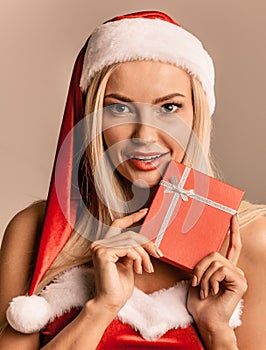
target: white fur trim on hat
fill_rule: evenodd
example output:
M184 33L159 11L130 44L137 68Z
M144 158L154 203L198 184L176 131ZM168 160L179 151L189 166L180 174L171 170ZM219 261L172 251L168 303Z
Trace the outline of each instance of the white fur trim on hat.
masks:
M29 297L25 296L14 298L10 304L6 314L9 324L17 331L28 334L40 331L42 329L56 318L76 307L82 307L89 299L93 298L95 289L93 269L83 266L70 269L56 277L38 296L34 295ZM117 317L121 322L126 323L136 330L139 331L142 337L148 340L154 340L173 328L184 328L192 324L193 320L186 308L186 300L188 291L189 283L185 281L177 282L173 287L166 289L162 289L151 294L147 294L135 287L132 295L125 305L118 313ZM238 305L230 319L229 325L233 328L238 327L241 323L240 317L242 312L242 300Z
M43 289L39 295L25 296L14 297L9 306L6 313L7 320L12 327L19 332L27 334L38 332L51 322L56 318L76 307L82 307L86 301L92 298L94 294L94 274L91 268L83 266L75 267L64 272L59 275L47 286Z
M115 63L138 60L149 60L160 61L174 64L185 69L197 77L200 81L206 93L210 111L212 115L215 107L214 82L214 66L211 58L198 39L193 35L179 26L160 19L130 18L106 23L98 27L92 34L89 40L87 50L85 55L82 74L80 82L80 87L84 93L87 89L93 76L104 67Z

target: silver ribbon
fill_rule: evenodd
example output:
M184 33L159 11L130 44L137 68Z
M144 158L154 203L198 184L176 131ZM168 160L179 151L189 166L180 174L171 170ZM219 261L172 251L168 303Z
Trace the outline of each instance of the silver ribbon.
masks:
M195 193L193 189L187 190L183 188L190 172L191 168L186 167L182 176L178 184L175 176L170 177L170 182L161 179L160 185L165 186L165 193L174 193L174 195L165 216L156 239L155 244L158 247L160 244L174 211L180 197L182 200L187 202L191 198L197 200L205 204L223 211L232 215L236 214L237 211L231 208L217 202L211 200Z

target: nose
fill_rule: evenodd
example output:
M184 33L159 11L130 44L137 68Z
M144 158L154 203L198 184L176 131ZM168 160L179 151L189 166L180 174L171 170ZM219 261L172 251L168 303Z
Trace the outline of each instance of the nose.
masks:
M154 143L158 141L158 129L155 127L154 122L152 115L151 109L149 108L145 108L145 106L142 106L141 110L138 111L138 119L137 123L135 123L134 131L132 137L132 141L135 143L141 144L145 144Z
M141 123L140 123L136 125L134 135L133 133L132 141L135 143L141 144L139 143L146 144L153 143L157 142L157 133L155 128Z

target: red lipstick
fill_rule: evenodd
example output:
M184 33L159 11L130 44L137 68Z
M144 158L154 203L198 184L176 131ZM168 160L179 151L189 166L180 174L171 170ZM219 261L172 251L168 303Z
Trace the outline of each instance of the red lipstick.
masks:
M164 156L168 153L149 152L151 153L138 152L134 152L127 157L129 157L128 161L136 168L139 170L144 171L150 171L155 169L159 167L163 161Z

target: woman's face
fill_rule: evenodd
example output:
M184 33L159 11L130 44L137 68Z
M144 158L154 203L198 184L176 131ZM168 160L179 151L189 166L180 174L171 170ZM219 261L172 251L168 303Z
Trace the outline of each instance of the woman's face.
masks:
M190 77L185 71L173 65L154 61L135 61L124 63L118 66L111 75L108 81L104 98L103 129L103 135L111 160L121 175L133 183L140 187L152 187L158 184L168 163L172 159L182 162L193 124L193 107Z

